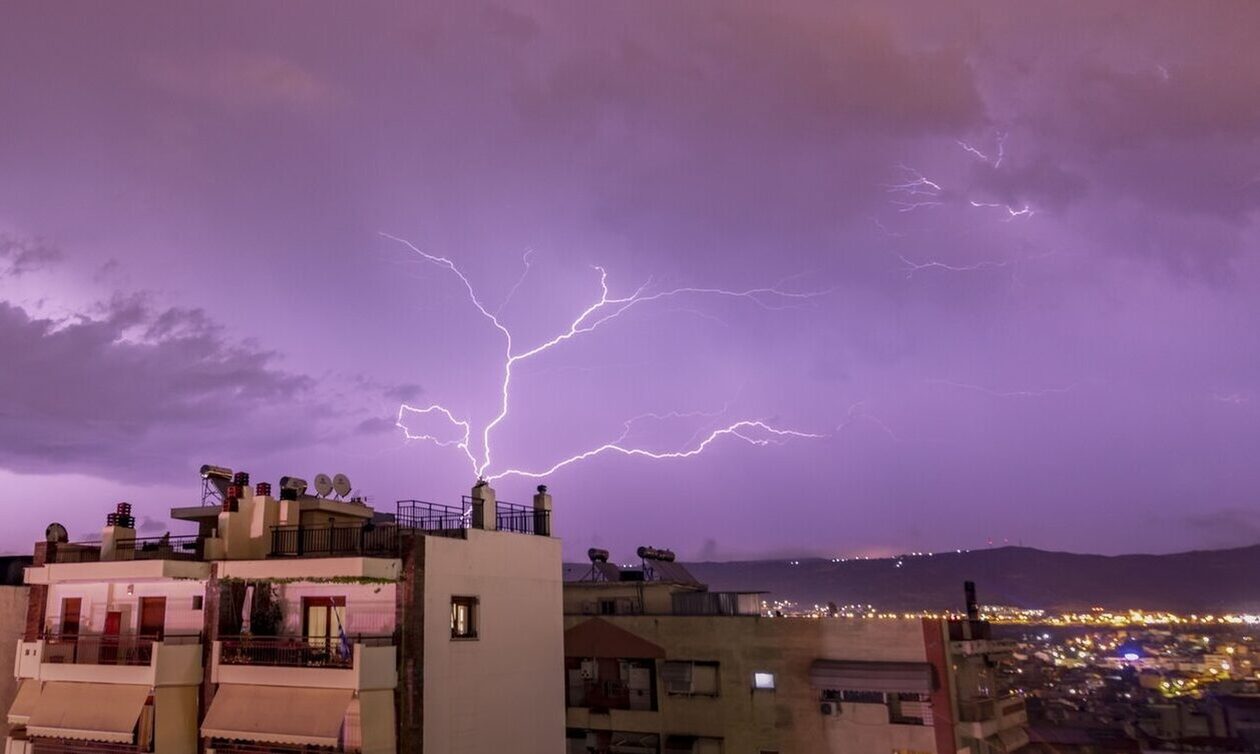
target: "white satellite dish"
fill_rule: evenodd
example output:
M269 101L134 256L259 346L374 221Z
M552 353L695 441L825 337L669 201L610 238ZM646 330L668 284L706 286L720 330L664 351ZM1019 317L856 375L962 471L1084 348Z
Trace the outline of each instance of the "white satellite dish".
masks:
M326 474L320 473L315 476L314 481L315 488L319 496L325 498L333 491L334 485L333 480Z
M46 541L53 543L66 543L68 540L68 533L66 529L62 524L54 522L49 525L46 529Z
M332 482L334 490L338 497L345 497L349 495L352 489L350 479L344 474L339 473L333 476Z

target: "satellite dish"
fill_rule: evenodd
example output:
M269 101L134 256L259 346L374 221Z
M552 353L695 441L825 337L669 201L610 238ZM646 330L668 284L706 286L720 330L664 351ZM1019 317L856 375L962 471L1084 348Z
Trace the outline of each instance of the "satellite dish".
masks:
M315 476L314 481L315 488L319 496L325 498L329 496L333 489L333 480L326 474L320 473Z
M46 540L51 543L64 543L68 542L68 533L66 529L62 524L54 522L48 525L45 532Z
M338 497L344 497L350 494L352 488L350 480L345 474L337 473L333 478L332 482L334 491L337 493Z

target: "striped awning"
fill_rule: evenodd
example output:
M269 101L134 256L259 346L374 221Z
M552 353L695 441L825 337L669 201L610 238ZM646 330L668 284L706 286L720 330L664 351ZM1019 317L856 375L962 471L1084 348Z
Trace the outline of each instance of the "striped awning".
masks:
M136 726L142 710L150 695L150 687L133 685L65 682L47 682L39 694L27 722L27 736L121 743L134 743Z
M885 662L818 659L811 664L810 671L811 685L816 688L844 691L860 691L890 693L910 693L929 694L935 687L932 665L925 662Z
M220 684L200 729L203 737L300 746L304 745L337 747L353 696L350 689L338 689Z

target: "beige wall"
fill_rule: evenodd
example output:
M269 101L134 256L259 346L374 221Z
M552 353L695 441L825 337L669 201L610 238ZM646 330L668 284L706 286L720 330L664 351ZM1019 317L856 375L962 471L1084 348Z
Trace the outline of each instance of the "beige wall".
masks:
M724 738L723 754L757 754L761 751L777 751L783 754L891 754L892 750L937 751L932 726L890 725L884 705L844 704L841 715L825 716L819 712L819 694L809 683L809 666L816 659L926 662L922 622L915 620L862 620L707 616L605 616L608 621L666 649L666 659L719 662L719 697L666 696L663 683L657 678L658 712L618 712L593 718L584 710L568 710L570 726ZM753 672L774 672L776 687L773 691L752 689ZM566 629L590 619L586 616L566 616Z
M524 754L556 754L564 749L564 713L561 567L561 542L553 538L472 529L467 540L426 536L424 570L425 629L424 666L424 751L430 754L495 754L508 751ZM479 624L477 640L452 640L450 636L450 600L453 595L479 598Z
M28 588L23 586L0 586L0 667L0 727L0 740L8 735L7 713L16 693L17 681L10 662L16 657L18 643L24 630L27 604Z

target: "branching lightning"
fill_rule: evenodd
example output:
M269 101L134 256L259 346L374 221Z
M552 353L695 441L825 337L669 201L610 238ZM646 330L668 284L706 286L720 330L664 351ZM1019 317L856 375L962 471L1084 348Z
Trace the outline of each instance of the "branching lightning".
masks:
M821 438L825 435L777 427L759 420L743 419L709 432L703 439L680 450L655 451L625 443L635 423L647 418L659 419L702 414L644 414L625 421L621 435L611 441L561 460L542 470L511 468L491 474L493 430L508 417L514 366L614 320L637 305L685 295L714 296L743 299L767 310L779 310L801 305L830 291L801 292L784 290L781 282L775 286L737 290L708 287L682 287L648 293L649 280L624 297L610 295L607 271L597 265L600 294L597 300L581 311L561 333L533 347L518 351L511 331L499 317L503 304L492 312L483 301L469 279L452 260L426 252L404 239L382 232L383 237L398 242L430 263L447 270L458 278L474 308L504 339L503 371L498 412L481 430L480 455L472 449L472 422L457 417L450 409L436 404L421 409L406 404L400 405L396 423L407 439L429 441L440 447L456 446L465 454L477 478L493 480L508 476L543 477L569 465L600 455L612 453L660 460L689 458L702 453L717 440L730 436L759 447L796 438ZM455 439L439 437L430 431L413 432L404 420L409 416L437 416L459 433ZM526 269L507 295L509 300L530 272L531 262L528 251L523 260Z

